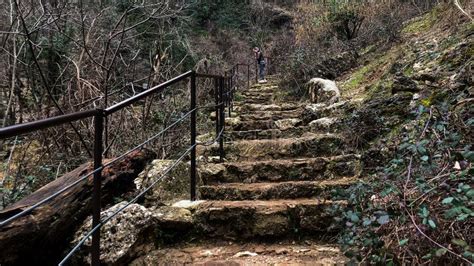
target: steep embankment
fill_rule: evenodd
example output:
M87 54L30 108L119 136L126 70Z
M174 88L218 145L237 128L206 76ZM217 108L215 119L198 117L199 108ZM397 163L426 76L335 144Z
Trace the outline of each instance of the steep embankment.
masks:
M340 79L343 97L359 103L355 111L345 116L346 134L363 155L365 181L353 188L352 208L343 214L346 221L345 232L340 241L352 259L376 262L391 261L398 263L466 263L474 261L473 236L474 203L473 170L473 99L474 89L473 84L474 30L473 23L464 18L458 11L440 6L424 16L413 20L405 25L400 42L387 51L365 53L366 64ZM366 50L376 50L374 46Z

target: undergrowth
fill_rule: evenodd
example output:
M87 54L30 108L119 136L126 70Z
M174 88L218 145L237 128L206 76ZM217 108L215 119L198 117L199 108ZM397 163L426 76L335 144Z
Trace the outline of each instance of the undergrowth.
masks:
M473 182L474 170L472 166L474 158L472 129L474 122L471 100L461 100L467 98L465 93L453 94L443 101L427 106L421 104L414 112L417 118L407 123L393 141L398 148L389 163L381 167L371 180L363 182L352 188L350 201L352 207L344 213L345 229L340 241L349 257L355 262L397 264L420 264L424 263L447 264L474 264L474 250L473 246L474 234L474 191Z

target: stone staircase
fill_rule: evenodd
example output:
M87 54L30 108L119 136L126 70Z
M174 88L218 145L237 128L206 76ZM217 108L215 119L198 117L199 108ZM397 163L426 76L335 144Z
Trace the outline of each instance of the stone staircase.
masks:
M220 163L218 145L198 146L199 201L190 202L186 200L165 206L153 206L157 203L151 198L147 208L135 204L132 209L138 213L129 215L149 218L141 221L157 232L162 232L154 244L139 248L144 255L136 259L131 265L180 265L184 264L203 265L326 265L343 264L346 260L334 242L334 237L342 225L335 218L340 216L347 203L347 188L358 180L360 169L360 155L349 153L342 135L338 135L338 116L342 113L341 108L348 108L346 103L326 104L306 104L299 102L278 102L275 96L280 89L271 76L268 83L253 85L250 89L239 92L232 117L226 118L225 145L225 161ZM163 167L154 167L146 174L154 180ZM149 235L148 231L141 226L138 235ZM183 171L184 180L188 181L188 169ZM155 193L159 196L165 190L158 187ZM168 245L163 238L171 241Z
M360 168L358 154L345 154L344 139L332 130L310 127L311 121L305 121L304 116L312 116L315 120L329 116L333 113L324 105L317 106L321 112L320 116L314 112L308 115L307 104L293 102L277 103L274 96L279 88L270 77L268 83L254 85L248 90L241 92L235 105L233 116L226 118L226 136L228 141L225 146L226 161L222 163L201 163L199 171L203 184L199 189L200 199L207 202L198 206L198 214L205 232L219 237L236 236L247 238L284 236L294 233L330 233L337 229L332 213L345 203L338 194L357 180ZM218 154L218 145L200 148L197 152L205 158L215 158Z
M275 98L275 92L280 89L271 82L264 85L258 84L245 91L238 93L238 100L235 104L232 116L226 118L227 131L225 136L228 141L247 140L282 139L296 137L301 137L306 134L311 133L317 133L321 134L334 133L338 131L340 127L340 123L339 115L351 108L350 102L341 102L329 105L327 104L307 104L299 102L278 102Z

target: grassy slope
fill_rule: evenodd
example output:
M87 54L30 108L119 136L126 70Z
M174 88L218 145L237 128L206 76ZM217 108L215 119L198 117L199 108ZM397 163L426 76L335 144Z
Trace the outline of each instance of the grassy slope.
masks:
M366 180L354 188L352 196L353 208L345 213L346 229L340 240L345 247L348 255L357 260L390 263L474 263L474 193L473 146L473 100L472 68L474 55L473 24L459 19L459 15L451 9L440 6L431 12L408 23L403 30L401 42L387 51L364 54L367 63L338 80L344 98L360 103L359 108L347 117L348 135L361 135L363 143L359 147L365 155L366 169ZM415 97L410 93L391 94L398 73L415 82L419 91Z

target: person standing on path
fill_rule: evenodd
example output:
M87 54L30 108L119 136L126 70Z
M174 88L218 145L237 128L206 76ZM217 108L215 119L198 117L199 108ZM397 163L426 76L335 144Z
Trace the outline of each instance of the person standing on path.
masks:
M253 51L254 51L256 60L257 61L259 78L258 82L260 83L264 83L267 82L265 78L265 70L266 64L265 59L262 52L259 47L255 47Z

